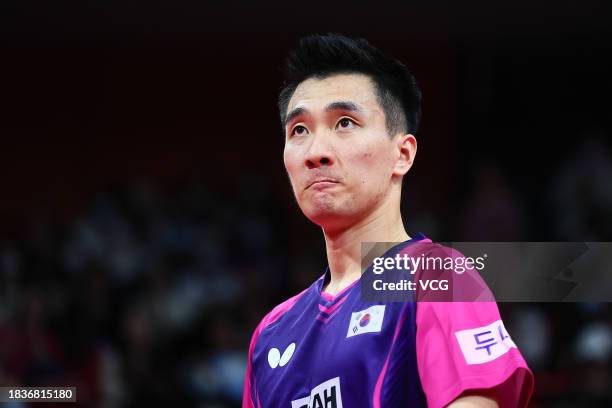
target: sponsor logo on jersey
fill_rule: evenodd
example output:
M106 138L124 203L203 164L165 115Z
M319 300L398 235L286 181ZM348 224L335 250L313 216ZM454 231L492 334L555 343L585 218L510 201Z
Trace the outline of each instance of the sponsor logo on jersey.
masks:
M470 329L454 332L467 364L480 364L489 362L496 359L505 354L512 348L517 347L508 334L501 319L486 326Z
M287 364L293 355L296 347L296 343L290 343L287 347L282 354L278 348L270 348L268 355L268 362L271 368L275 368L278 366L284 367Z
M312 389L310 396L305 397L294 400L291 403L291 408L343 408L342 402L339 377L335 377L318 385Z
M347 334L347 338L362 334L380 332L382 327L385 309L385 305L375 305L361 311L352 313Z

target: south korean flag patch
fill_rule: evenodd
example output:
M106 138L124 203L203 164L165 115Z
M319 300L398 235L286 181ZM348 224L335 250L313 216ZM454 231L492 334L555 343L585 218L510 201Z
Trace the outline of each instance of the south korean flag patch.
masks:
M385 309L385 305L375 305L361 311L352 313L347 334L347 338L362 334L380 332L382 327Z

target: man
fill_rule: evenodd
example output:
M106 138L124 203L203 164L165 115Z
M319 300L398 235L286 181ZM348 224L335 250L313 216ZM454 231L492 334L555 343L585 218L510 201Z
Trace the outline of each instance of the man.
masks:
M494 302L399 302L367 301L361 295L361 246L363 242L401 242L384 255L406 254L426 250L428 255L449 252L421 235L411 238L404 229L400 208L402 180L413 164L417 149L415 135L420 116L420 92L413 77L402 64L389 58L365 41L332 34L306 37L288 57L286 85L279 97L281 119L285 132L284 161L297 202L305 215L323 229L329 266L324 275L302 292L279 305L266 315L256 329L250 344L242 407L348 407L471 406L475 407L526 406L533 388L532 374L505 330Z

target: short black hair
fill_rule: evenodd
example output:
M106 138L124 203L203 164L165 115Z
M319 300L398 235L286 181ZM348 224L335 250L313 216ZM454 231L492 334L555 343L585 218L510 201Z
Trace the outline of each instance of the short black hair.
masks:
M317 34L301 38L297 47L289 52L285 67L285 80L278 99L281 122L284 126L289 101L300 83L311 78L323 79L332 75L358 73L367 75L374 83L379 102L385 113L387 130L393 135L399 132L415 134L419 125L421 113L421 93L414 77L401 62L390 57L361 38L356 39L333 33Z

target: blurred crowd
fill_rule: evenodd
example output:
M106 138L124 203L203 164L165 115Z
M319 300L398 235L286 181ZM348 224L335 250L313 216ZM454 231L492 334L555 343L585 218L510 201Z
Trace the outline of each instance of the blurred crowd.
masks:
M230 406L240 399L249 337L258 320L287 289L280 289L285 275L286 259L274 203L247 187L231 198L213 194L201 185L190 185L171 192L162 192L151 184L139 183L115 192L99 194L88 209L68 224L38 222L31 224L21 240L3 242L0 254L0 383L19 385L49 385L72 384L78 388L78 401L85 406L130 406L150 402L180 403L183 407L196 404Z
M36 220L24 227L21 237L0 240L0 385L77 386L79 406L126 407L154 404L219 408L240 406L249 337L261 317L274 305L300 290L323 273L322 236L291 232L292 218L301 216L278 204L291 198L277 198L266 190L264 180L247 178L232 192L217 192L202 183L187 183L181 187L162 188L150 179L93 196L89 206L69 220ZM612 234L612 161L608 144L598 135L584 138L584 143L555 175L538 203L521 191L493 160L476 166L456 218L447 222L426 211L426 202L405 215L410 232L421 231L434 239L527 241L533 228L548 228L553 239L569 241L609 241ZM507 326L536 375L536 392L532 406L609 406L612 402L612 308L606 303L558 303L536 304L510 303L499 305ZM550 210L539 212L540 205Z

